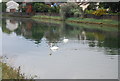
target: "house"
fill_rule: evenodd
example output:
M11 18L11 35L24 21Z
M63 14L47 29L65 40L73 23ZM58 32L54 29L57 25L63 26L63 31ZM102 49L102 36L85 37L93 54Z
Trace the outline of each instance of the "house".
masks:
M19 9L19 4L14 1L9 1L6 3L7 9L6 7L6 12L17 12Z
M84 12L86 8L87 9L90 4L91 3L84 2L82 2L78 4L82 9Z

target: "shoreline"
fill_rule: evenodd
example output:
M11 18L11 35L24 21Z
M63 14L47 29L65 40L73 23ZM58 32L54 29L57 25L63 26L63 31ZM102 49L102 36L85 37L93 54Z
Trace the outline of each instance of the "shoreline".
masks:
M114 27L118 27L119 25L119 21L107 19L96 19L90 18L86 18L80 19L82 18L76 18L72 17L68 18L65 20L64 20L59 16L52 16L42 15L28 16L21 16L7 15L3 15L3 17L11 17L24 18L28 18L42 20L40 19L48 20L61 21L61 22L64 21L68 23L72 23L81 24L85 24L96 25L107 26ZM113 23L115 24L112 24Z
M106 19L99 19L85 18L82 19L78 18L74 18L70 17L72 18L67 18L65 21L66 22L70 23L74 23L81 24L82 23L83 24L87 24L100 25L109 26L118 27L118 21ZM59 16L55 17L57 16L47 16L43 15L45 16L33 16L30 18L35 19L45 19L46 21L46 19L59 21L63 21L65 20L62 20ZM109 24L111 23L111 21L117 22L114 24ZM90 21L91 20L95 20L93 21L97 20L99 20L96 22ZM104 23L105 20L108 21L107 23ZM102 21L100 22L98 22L98 21ZM88 20L87 21L87 19L88 19ZM117 23L117 24L116 25L116 23ZM110 21L110 23L109 22Z

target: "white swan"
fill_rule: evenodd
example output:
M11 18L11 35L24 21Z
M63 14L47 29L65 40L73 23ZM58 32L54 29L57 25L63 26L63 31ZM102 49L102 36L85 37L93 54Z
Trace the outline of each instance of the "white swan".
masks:
M64 36L63 42L66 43L70 40L68 38L67 40Z
M52 42L50 45L50 49L53 51L55 51L59 49L59 47L57 46L53 46Z

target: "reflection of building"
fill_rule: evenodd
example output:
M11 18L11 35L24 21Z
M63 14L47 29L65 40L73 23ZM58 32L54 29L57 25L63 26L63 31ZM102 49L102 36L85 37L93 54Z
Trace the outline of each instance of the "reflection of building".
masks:
M7 9L6 7L6 12L17 12L18 8L19 8L19 4L14 1L10 1L6 3Z
M13 31L18 28L18 22L17 22L13 20L6 20L6 28L10 30L11 31Z

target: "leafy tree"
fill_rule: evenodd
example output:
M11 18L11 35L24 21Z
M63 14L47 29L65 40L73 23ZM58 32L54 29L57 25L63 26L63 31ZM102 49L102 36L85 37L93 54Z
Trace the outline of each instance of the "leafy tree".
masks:
M48 10L48 12L53 13L59 13L59 9L60 9L58 5L58 7L54 6L56 7L50 7Z
M2 12L6 12L6 2L3 2L1 3L2 7Z
M37 12L48 12L49 6L45 4L41 3L35 3L33 6L33 10L35 10Z
M87 9L88 10L96 10L97 4L96 6L96 2L90 2L90 4Z
M63 20L68 17L73 16L71 15L76 16L81 16L79 15L83 14L82 8L77 5L79 4L75 3L63 3L65 4L61 5L60 9L60 13L63 18Z
M102 7L106 9L109 8L112 13L120 12L119 7L120 3L118 2L101 2L100 5L100 7Z

